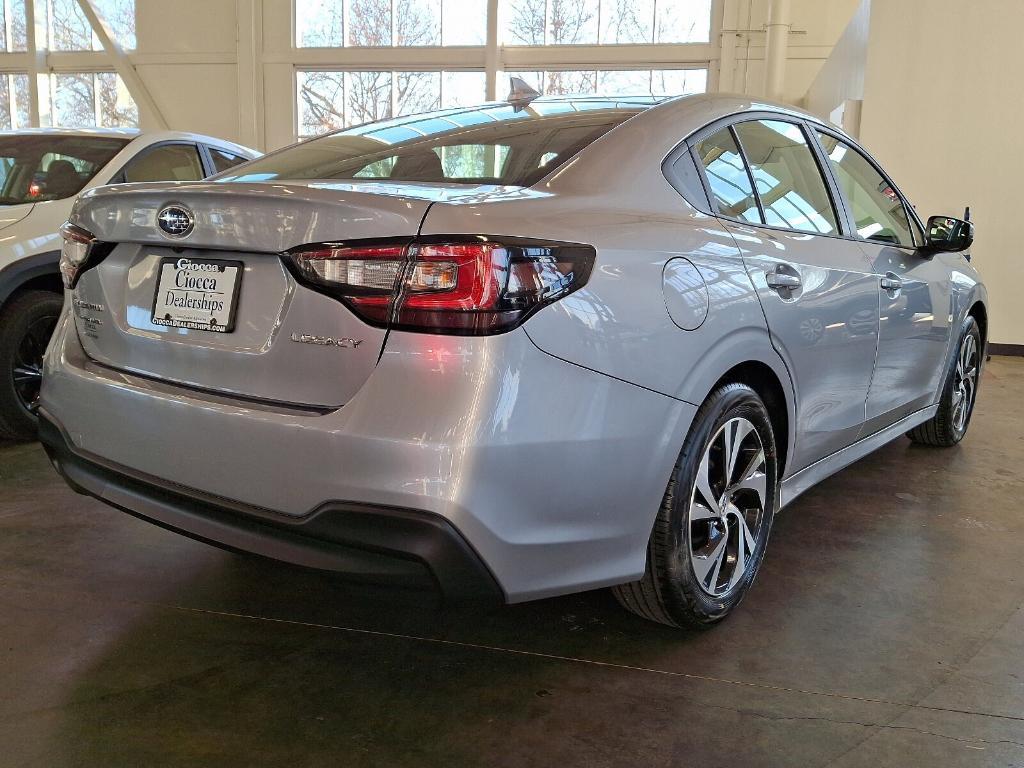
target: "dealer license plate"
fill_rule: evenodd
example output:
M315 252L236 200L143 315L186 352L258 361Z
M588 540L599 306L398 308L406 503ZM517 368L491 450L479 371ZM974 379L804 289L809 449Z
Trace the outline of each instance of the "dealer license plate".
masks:
M243 265L242 261L180 258L163 258L160 264L153 310L152 322L158 325L223 333L231 333L234 329Z

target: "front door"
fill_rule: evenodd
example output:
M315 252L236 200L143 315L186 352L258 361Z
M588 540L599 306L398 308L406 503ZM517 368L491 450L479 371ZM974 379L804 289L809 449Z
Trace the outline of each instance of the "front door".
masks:
M934 402L937 395L950 342L952 306L948 270L941 258L929 258L918 252L915 242L923 244L923 232L912 224L906 203L892 184L867 157L854 147L831 134L820 133L820 139L862 241L861 245L877 281L880 305L880 330L874 377L868 394L866 434L877 431Z
M748 273L761 301L774 344L793 375L797 401L796 449L789 466L795 472L855 442L861 433L878 340L878 283L857 243L847 240L764 230L732 224L733 233L742 250Z

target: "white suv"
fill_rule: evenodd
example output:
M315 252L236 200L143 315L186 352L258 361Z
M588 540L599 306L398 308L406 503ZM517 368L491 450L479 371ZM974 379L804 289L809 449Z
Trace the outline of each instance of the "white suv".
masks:
M0 340L0 438L29 439L36 435L35 410L39 394L43 353L61 311L63 290L59 270L61 239L58 229L67 219L75 199L83 191L100 185L149 181L196 181L259 156L254 150L223 140L189 133L173 132L140 133L129 129L36 129L13 132L0 132Z

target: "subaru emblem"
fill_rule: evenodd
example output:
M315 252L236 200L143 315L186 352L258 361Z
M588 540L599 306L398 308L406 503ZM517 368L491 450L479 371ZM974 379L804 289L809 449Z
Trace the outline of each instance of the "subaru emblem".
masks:
M194 227L194 217L191 211L180 205L172 204L166 206L160 210L157 216L157 224L162 233L169 237L182 238L190 234Z

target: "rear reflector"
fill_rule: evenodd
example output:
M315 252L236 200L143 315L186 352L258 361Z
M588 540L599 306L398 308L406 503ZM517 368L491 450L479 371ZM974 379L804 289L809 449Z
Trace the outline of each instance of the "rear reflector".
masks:
M294 274L305 284L342 300L367 322L413 331L473 335L500 333L519 325L534 311L573 292L587 282L596 256L592 246L508 238L466 237L441 238L433 237L405 243L359 243L304 246L285 254Z

